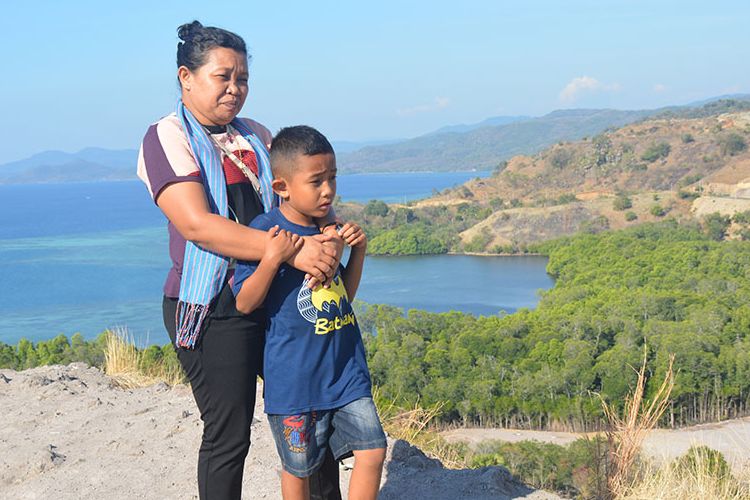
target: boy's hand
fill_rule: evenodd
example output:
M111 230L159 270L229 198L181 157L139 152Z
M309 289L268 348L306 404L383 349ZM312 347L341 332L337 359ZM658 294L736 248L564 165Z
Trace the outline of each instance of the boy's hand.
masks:
M303 242L300 236L285 230L279 230L279 226L275 225L268 230L266 234L266 242L264 255L262 260L267 261L277 267L282 263L286 261L302 246Z
M340 235L346 244L354 248L364 249L367 245L367 239L365 233L359 225L353 222L346 222L339 232Z

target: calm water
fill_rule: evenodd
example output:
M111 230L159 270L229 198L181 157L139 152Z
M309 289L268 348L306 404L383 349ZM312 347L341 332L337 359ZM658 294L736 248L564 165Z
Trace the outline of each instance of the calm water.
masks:
M70 335L78 331L90 339L107 327L125 326L143 343L165 343L160 308L161 289L168 265L165 220L138 182L51 185L0 186L0 342L15 343L22 337L37 340L50 338L59 333ZM545 272L546 259L537 257L480 257L444 256L368 258L358 298L367 302L438 311L459 310L476 314L494 314L502 310L512 312L521 307L533 307L537 302L536 290L551 287L552 282ZM409 174L341 176L339 192L352 191L360 200L387 199L395 186L425 184L426 180L434 181L425 192L450 186L435 181L452 182L456 178L442 179L440 174L417 174L419 183Z

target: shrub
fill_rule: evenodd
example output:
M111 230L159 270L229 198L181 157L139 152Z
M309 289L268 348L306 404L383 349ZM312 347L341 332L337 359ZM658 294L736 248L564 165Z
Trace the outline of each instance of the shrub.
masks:
M576 201L577 201L577 199L575 195L571 193L567 193L567 194L560 195L557 200L557 204L561 205L570 203Z
M491 174L493 177L498 175L504 171L507 167L508 162L506 161L501 161L494 167Z
M703 220L704 231L712 240L720 241L724 238L731 221L729 216L724 216L718 213L713 213L705 216Z
M485 232L480 232L475 235L469 242L464 245L464 250L468 252L481 252L485 251L487 246L492 239L492 237L489 233Z
M632 211L629 211L625 213L625 220L629 222L636 220L638 217L636 213Z
M573 153L565 149L555 149L555 151L549 156L549 162L554 168L561 169L567 166L573 158Z
M747 148L747 144L742 136L733 132L719 137L719 144L722 156L728 155L733 156L746 150Z
M657 217L661 217L665 215L667 211L666 210L666 209L659 204L656 204L651 207L650 212L653 215Z
M489 202L490 207L494 210L498 210L502 208L504 206L504 202L502 198L498 197L493 197Z
M739 212L735 213L732 217L732 221L739 224L746 224L750 223L750 211L745 211L743 212Z
M699 197L701 195L698 193L693 191L689 191L679 190L677 194L680 199L688 199L693 200Z
M622 211L628 209L632 207L632 200L625 195L618 195L613 202L613 207L615 210Z
M678 187L685 187L689 185L699 181L702 177L703 176L699 174L695 174L693 175L689 175L679 180L677 184Z
M648 162L653 162L657 160L665 158L670 154L671 148L669 144L665 142L661 142L659 143L655 143L648 147L646 151L641 155L641 159Z
M681 469L683 473L697 475L701 472L705 472L714 477L721 478L727 478L731 477L731 470L723 454L706 446L691 446L687 452L677 460L676 466Z
M471 460L471 467L479 467L497 465L505 467L515 476L537 488L552 489L562 493L590 498L597 497L603 493L604 475L606 455L606 443L604 438L585 439L581 438L566 446L535 441L522 441L514 443L494 441L481 445Z
M389 214L389 209L388 205L384 202L380 200L370 200L366 205L364 209L365 215L372 216L384 217Z
M686 133L681 136L681 139L684 144L686 144L694 142L694 138L690 133Z

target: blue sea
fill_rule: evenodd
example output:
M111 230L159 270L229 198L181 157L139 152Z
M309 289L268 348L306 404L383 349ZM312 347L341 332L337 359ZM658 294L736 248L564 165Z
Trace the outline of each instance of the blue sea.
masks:
M137 181L0 186L0 342L15 344L22 337L36 341L80 332L87 338L93 338L106 328L126 327L141 344L166 343L160 309L162 285L169 265L167 250L166 220L150 199L143 185ZM386 303L407 309L414 308L436 311L459 310L474 314L496 314L502 310L510 313L522 307L534 307L538 299L537 290L551 288L553 282L545 272L546 259L541 257L482 257L441 255L413 257L368 257L362 283L357 298L370 303ZM486 172L465 173L371 174L339 176L338 191L345 200L366 202L371 199L406 201L422 197L477 176L487 176Z

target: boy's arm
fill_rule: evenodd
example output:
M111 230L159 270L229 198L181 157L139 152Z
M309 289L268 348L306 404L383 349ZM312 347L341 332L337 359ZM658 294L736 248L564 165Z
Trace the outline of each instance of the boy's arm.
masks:
M345 268L342 273L342 277L349 301L353 301L360 283L366 251L366 247L362 248L352 247L349 259Z
M278 271L279 264L271 262L267 259L261 260L256 269L249 277L244 280L239 291L236 296L236 307L238 311L244 314L249 314L261 306L266 297L271 284Z
M366 254L367 240L366 235L359 225L348 222L339 231L341 237L351 248L350 256L345 269L342 273L342 277L349 301L353 301L360 283Z

